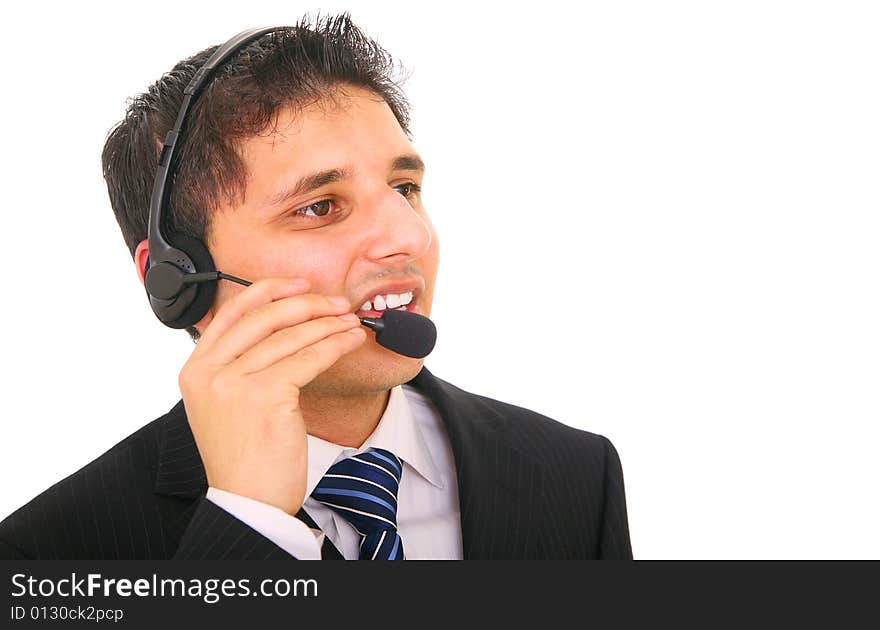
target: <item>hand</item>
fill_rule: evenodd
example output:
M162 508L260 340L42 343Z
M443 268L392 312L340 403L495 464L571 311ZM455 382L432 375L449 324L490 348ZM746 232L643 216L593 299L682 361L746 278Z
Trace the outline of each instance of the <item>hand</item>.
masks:
M310 286L306 280L268 279L254 283L225 303L211 320L180 373L179 383L188 420L205 467L209 485L277 507L292 515L299 511L304 499L307 480L307 446L306 431L299 405L299 390L367 339L347 299L305 293Z

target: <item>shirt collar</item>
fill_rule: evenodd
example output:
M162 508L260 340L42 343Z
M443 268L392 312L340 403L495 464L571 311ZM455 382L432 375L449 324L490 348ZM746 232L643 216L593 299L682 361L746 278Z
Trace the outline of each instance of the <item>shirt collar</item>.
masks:
M371 448L382 448L395 454L433 485L443 489L442 477L433 459L401 385L391 388L386 408L377 426L373 432L359 448L343 447L308 434L308 478L305 496L309 496L330 467L339 460L361 453Z

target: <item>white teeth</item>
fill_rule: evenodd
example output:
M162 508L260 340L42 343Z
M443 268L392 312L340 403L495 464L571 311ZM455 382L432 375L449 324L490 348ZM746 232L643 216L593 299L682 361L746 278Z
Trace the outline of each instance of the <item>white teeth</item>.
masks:
M371 310L380 311L387 309L399 309L409 304L413 301L413 292L410 291L398 294L376 295L371 302L369 301L365 302L361 309L367 311Z

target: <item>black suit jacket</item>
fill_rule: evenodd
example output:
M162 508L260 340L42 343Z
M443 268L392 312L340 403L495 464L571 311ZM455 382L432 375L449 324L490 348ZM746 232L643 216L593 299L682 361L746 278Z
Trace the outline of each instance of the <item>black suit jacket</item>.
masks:
M567 558L632 558L626 511L622 471L617 453L607 438L564 425L528 410L466 392L422 370L410 383L431 399L445 423L453 450L459 489L464 559ZM148 424L75 473L43 492L0 523L0 558L67 559L292 559L283 549L206 499L207 479L181 400L165 415ZM321 552L326 559L342 557L328 541ZM302 510L298 516L310 521Z

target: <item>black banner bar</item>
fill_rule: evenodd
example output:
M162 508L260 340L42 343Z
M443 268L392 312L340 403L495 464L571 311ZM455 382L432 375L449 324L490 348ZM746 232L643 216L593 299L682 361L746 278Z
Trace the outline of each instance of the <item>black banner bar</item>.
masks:
M524 562L407 562L402 563L74 561L0 562L4 606L0 628L72 626L165 627L267 627L276 620L291 628L294 620L322 623L322 627L343 627L347 623L394 617L394 625L433 627L438 621L468 628L485 614L496 622L533 620L555 626L573 618L578 628L594 623L685 622L711 627L726 622L754 626L789 625L799 619L832 627L876 621L877 562L746 561Z

